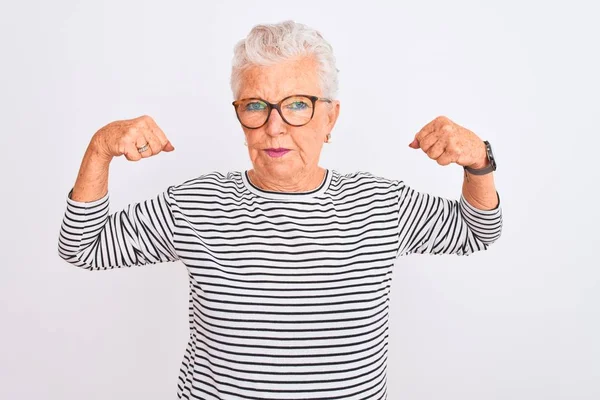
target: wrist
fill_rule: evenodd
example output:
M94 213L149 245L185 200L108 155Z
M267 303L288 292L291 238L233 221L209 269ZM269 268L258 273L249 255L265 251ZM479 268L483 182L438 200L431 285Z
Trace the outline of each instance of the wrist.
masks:
M488 158L487 153L486 145L484 141L481 141L481 144L479 154L478 161L468 166L469 168L474 169L482 169L487 167L491 164Z
M88 157L89 157L95 161L108 164L112 161L113 157L108 151L106 151L104 146L102 146L101 139L99 136L95 135L94 134L86 152Z
M495 171L497 167L490 143L488 141L484 141L485 150L484 157L478 158L478 161L468 166L464 166L465 171L473 175L486 175L490 173Z
M469 168L476 169L474 170L481 169L488 167L490 164L490 163L486 156L485 160L483 160L474 164L470 165Z

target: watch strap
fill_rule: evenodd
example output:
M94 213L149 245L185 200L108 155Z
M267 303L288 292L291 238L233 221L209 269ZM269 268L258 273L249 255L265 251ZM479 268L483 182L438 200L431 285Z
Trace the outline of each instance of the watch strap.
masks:
M487 174L496 170L496 165L495 160L492 154L491 147L488 141L484 141L486 148L486 157L489 162L488 166L481 169L475 169L465 166L464 169L470 173L476 175L483 175Z
M480 169L475 169L468 167L464 167L465 170L472 174L477 175L484 175L494 171L495 170L493 165L490 163L487 167Z

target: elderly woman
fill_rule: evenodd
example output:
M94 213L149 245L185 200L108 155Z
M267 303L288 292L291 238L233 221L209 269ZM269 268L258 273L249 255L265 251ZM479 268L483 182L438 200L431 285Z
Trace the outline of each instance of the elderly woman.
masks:
M189 312L190 336L181 367L177 393L180 398L213 399L386 399L386 368L388 337L388 305L393 267L397 258L411 254L468 254L485 249L500 237L502 222L501 210L493 179L495 164L489 143L445 117L436 118L417 133L411 145L442 165L457 163L465 168L461 199L451 200L416 191L400 180L392 180L364 172L341 173L318 165L323 143L329 143L341 106L335 96L338 76L331 47L318 32L303 25L287 21L281 24L256 26L235 48L231 81L235 113L241 125L253 168L246 171L212 172L167 188L159 195L116 212L109 213L108 175L110 160L123 154L130 162L175 150L165 134L150 116L109 123L93 135L68 199L59 239L59 255L71 264L87 270L101 270L179 260L188 268L190 285Z

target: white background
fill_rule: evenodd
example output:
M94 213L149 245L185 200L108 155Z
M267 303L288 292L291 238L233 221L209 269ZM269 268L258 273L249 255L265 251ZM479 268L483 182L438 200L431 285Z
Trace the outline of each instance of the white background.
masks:
M65 1L3 2L0 12L0 114L2 194L0 293L0 399L175 399L177 377L187 338L187 275L183 264L175 263L91 273L77 269L57 257L57 240L67 193L73 184L84 152L93 133L111 121L151 114L171 139L177 151L134 164L118 158L111 167L110 191L113 211L155 195L168 186L216 169L223 172L250 167L242 132L234 116L229 81L233 45L256 24L293 19L319 29L334 47L340 71L341 114L330 145L325 146L320 165L346 173L361 170L404 181L416 189L458 200L462 183L461 166L440 167L420 150L407 147L417 131L436 116L445 115L492 143L499 165L495 178L505 216L502 237L489 250L468 257L416 255L397 260L392 291L388 377L389 399L600 399L600 248L598 191L599 31L594 2L444 2L222 1L89 2Z

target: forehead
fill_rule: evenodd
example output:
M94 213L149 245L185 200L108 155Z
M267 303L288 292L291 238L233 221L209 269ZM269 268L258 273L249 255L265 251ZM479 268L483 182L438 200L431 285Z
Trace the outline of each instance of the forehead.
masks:
M295 94L321 95L321 90L319 84L318 70L316 61L311 57L303 57L267 66L253 66L247 69L242 73L238 98L259 97L271 102L276 102L287 96Z

